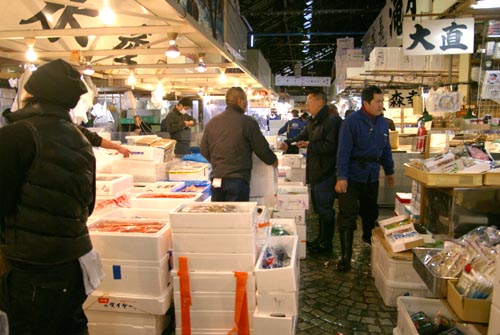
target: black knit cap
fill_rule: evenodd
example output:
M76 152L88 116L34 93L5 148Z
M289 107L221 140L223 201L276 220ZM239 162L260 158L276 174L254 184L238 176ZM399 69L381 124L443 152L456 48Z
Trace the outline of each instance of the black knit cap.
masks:
M74 108L77 104L81 95L88 91L80 78L80 73L68 63L60 59L57 59L41 66L35 71L31 75L24 87L26 91L41 101L56 104L64 107L68 109Z
M192 105L192 99L187 97L184 97L180 99L178 104L182 104L184 106L188 107L192 107L193 103Z

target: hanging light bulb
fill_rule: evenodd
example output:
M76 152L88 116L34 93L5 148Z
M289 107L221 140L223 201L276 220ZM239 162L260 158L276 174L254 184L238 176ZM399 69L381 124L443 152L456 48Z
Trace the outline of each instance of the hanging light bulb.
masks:
M36 38L26 38L27 50L25 56L27 60L31 63L38 59L38 56L34 49L35 39Z
M199 62L197 67L196 68L197 71L201 73L205 72L207 70L206 65L203 60L204 54L200 54L198 58L198 60Z
M176 44L177 33L170 33L172 34L168 34L169 41L169 45L170 45L167 49L165 53L168 58L176 58L180 56L180 51L177 45Z
M132 89L134 89L136 81L136 78L135 78L133 70L131 70L130 73L129 77L127 79L127 85L131 86Z
M103 7L101 8L99 16L102 22L106 25L111 25L115 22L116 18L115 14L109 5L109 0L103 0Z
M201 87L200 86L198 93L198 94L201 98L204 94L203 88Z
M82 72L85 76L86 75L90 76L94 74L95 72L94 68L91 66L90 62L87 62L87 63L83 69Z
M224 70L221 70L221 71L220 75L218 79L219 83L224 84L227 82L227 78L226 78Z

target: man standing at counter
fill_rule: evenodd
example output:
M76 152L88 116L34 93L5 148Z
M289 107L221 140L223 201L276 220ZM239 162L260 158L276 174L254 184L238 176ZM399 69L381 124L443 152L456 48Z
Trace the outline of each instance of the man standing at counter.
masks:
M181 157L186 154L190 154L191 132L190 128L195 126L196 122L192 116L187 113L192 107L192 99L185 97L180 99L177 105L167 114L166 118L167 128L171 138L177 141L174 152L177 157Z
M252 151L256 154L263 162L274 167L278 167L278 159L270 148L269 144L262 133L256 120L245 114L248 104L246 93L241 87L232 87L226 91L226 107L225 111L211 119L206 125L200 147L201 154L212 164L211 183L212 201L248 201L250 193L250 182L252 166Z
M371 233L379 214L378 209L378 195L380 166L382 165L387 179L387 185L391 188L394 184L394 163L390 146L388 125L383 116L383 106L384 96L380 88L376 86L368 86L362 92L362 107L345 119L341 127L337 157L337 181L334 189L338 193L339 207L338 225L341 245L341 258L337 266L338 270L344 272L349 271L351 267L352 249L354 232L356 225L358 214L361 215L363 232L362 238L364 242L371 243Z

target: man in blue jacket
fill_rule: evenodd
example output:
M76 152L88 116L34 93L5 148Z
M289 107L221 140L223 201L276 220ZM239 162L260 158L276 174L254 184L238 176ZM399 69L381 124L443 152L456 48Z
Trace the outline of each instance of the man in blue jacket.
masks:
M337 266L338 270L344 272L349 271L351 267L353 237L358 215L362 218L363 233L362 240L370 244L372 230L378 217L378 195L380 166L383 167L387 180L387 185L391 187L394 185L394 164L389 139L389 133L387 123L382 115L384 96L380 88L376 86L369 86L362 91L362 107L345 119L340 130L339 145L337 156L337 181L335 187L339 201L339 210L338 223L341 246L341 258Z
M298 110L293 109L291 113L292 113L292 119L286 122L278 131L278 135L287 134L287 139L292 138L300 134L306 123L300 118ZM289 145L287 151L284 153L289 154L299 154L299 148L295 145Z

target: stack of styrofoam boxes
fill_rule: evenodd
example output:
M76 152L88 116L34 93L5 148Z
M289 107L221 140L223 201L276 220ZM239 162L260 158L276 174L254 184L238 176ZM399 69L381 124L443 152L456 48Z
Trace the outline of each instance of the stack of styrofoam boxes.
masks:
M402 53L401 48L397 47L375 47L371 52L369 57L370 67L371 70L400 70L400 62Z
M287 166L283 166L282 165L278 166L277 176L278 180L278 184L285 183L291 180L292 172L292 171L291 167Z
M99 252L102 258L104 277L97 290L88 297L84 305L85 313L89 320L89 329L91 334L160 335L167 326L169 321L165 315L171 304L173 292L169 268L169 251L172 247L171 230L168 221L169 212L160 210L118 209L105 215L93 223L89 225L90 236L95 250ZM147 229L147 224L154 223L164 224L158 232L151 233L125 232L105 232L98 229L100 224L105 225L107 221L109 224L132 223L143 226Z
M270 334L291 335L295 334L298 312L298 301L300 277L299 260L297 251L298 247L298 235L291 236L270 236L260 255L255 268L255 276L257 287L257 306L254 316L254 320L255 334ZM268 248L283 249L290 258L290 262L282 267L270 268L264 268L262 265L269 253Z
M301 182L305 183L305 157L301 154L286 154L281 157L280 162L280 166L287 166L291 168L291 175L289 180L293 182Z
M347 62L348 61L347 50L354 49L354 38L338 38L336 42L337 48L335 59L336 68L335 69L335 78L337 88L337 92L343 91L345 87L346 74Z
M125 173L132 174L134 177L134 181L139 182L154 182L164 180L166 179L166 173L167 163L164 162L165 152L162 148L146 146L132 146L128 145L126 146L131 152L130 158L123 158L114 161L112 165L112 173L116 174Z
M300 259L306 259L306 243L307 239L306 218L306 209L283 209L275 208L272 214L272 218L284 218L293 219L295 223L296 227L297 234L299 238L299 242L298 253ZM280 184L280 186L290 187L294 187L296 186L301 187L301 191L303 191L302 187L304 187L303 183L299 182L290 182L286 183Z
M169 164L167 168L168 174L168 179L172 181L191 181L195 180L199 181L204 180L209 180L210 168L209 164L200 162L188 161L182 161L174 160Z
M406 214L405 206L411 204L412 194L410 193L396 192L395 197L395 202L394 215L396 216Z
M170 221L172 229L174 270L173 268L175 309L177 329L175 333L181 334L182 328L181 292L180 281L178 280L179 258L184 257L187 261L188 273L191 287L190 326L193 334L227 334L235 325L235 295L236 279L233 272L246 272L248 276L247 281L247 289L248 315L241 316L249 318L250 329L253 329L253 315L256 303L255 298L255 282L253 273L258 249L256 240L257 207L255 202L214 202L210 203L190 203L181 205L170 213Z
M496 267L494 277L493 295L492 299L492 303L490 311L490 317L489 322L488 335L500 335L500 255L497 255L496 263Z
M96 176L96 204L93 212L88 221L89 224L99 218L103 215L117 208L119 204L124 204L122 205L129 208L129 197L128 193L133 187L133 176L129 174L106 174L98 173Z
M375 280L375 285L379 292L385 304L392 307L396 306L396 300L398 296L408 295L420 297L432 297L432 293L428 289L426 285L421 279L413 267L413 262L407 258L398 258L397 253L391 257L381 241L383 235L377 231L372 237L372 257L371 261L372 275Z

